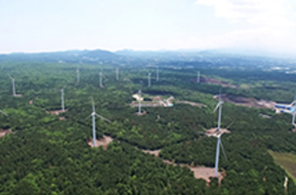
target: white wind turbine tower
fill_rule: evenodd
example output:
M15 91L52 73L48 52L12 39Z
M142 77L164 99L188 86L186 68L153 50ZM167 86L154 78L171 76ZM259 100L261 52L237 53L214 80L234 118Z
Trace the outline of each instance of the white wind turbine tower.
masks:
M61 90L61 101L62 111L65 112L64 98L64 91L65 85Z
M119 78L119 68L116 68L116 79L118 82Z
M80 77L79 66L78 65L76 71L77 81L77 85L80 81Z
M218 169L219 159L220 145L222 149L225 157L227 159L223 146L221 141L221 137L224 132L220 132L221 119L222 107L223 102L221 100L221 91L220 89L219 100L219 101L215 109L214 108L214 112L219 108L218 125L216 132L216 135L211 135L217 138L217 145L216 152L215 169L215 176L217 179L218 175Z
M140 89L138 93L139 97L139 101L138 110L138 114L141 115L141 91Z
M15 79L11 77L11 76L9 73L8 75L12 81L12 84L13 96L16 97L15 82Z
M200 83L200 71L197 71L197 83Z
M151 87L151 73L148 73L148 87Z
M92 116L93 130L93 146L96 147L96 133L95 118L96 116L110 123L111 123L111 121L102 116L97 114L95 111L95 106L93 98L91 98L92 102L92 105L93 111L90 116L88 116L85 120Z

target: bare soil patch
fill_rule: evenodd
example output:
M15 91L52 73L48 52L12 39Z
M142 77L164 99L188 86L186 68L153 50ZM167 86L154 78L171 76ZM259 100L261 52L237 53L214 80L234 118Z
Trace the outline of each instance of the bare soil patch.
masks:
M135 114L138 116L146 115L147 113L148 112L144 111L140 113L136 112Z
M248 107L257 108L262 108L275 109L275 106L276 102L263 100L257 100L254 98L249 98L238 96L228 95L223 94L221 97L222 101L227 102L233 103L237 105L240 105ZM218 100L219 98L218 94L213 97Z
M162 98L164 97L158 96L150 96L149 98L153 101L144 101L144 99L145 98L141 97L141 106L144 107L169 107L173 106L172 101L174 98L172 96L167 99ZM132 95L132 96L135 100L136 98L136 101L132 101L130 104L131 107L138 107L139 105L139 95L137 94Z
M157 157L159 157L159 154L161 150L160 149L158 150L142 150L142 152L151 154Z
M59 114L67 111L68 110L62 111L64 110L55 110L51 111L46 111L46 113L51 114L59 115Z
M202 179L206 180L206 181L209 186L210 182L210 178L212 177L215 177L215 168L205 167L201 167L197 166L193 167L188 165L186 166L194 173L194 177L197 179ZM222 180L226 175L226 173L224 172L218 172L218 178L220 185Z
M104 150L107 150L108 149L108 145L113 141L113 138L109 136L105 136L104 134L103 138L99 139L100 140L96 139L96 147L98 147L103 146ZM88 145L91 147L94 147L93 143L93 139L91 139L88 141Z
M33 104L33 100L30 100L29 103L31 106Z
M59 117L59 119L60 121L65 120L67 119L64 117Z
M22 94L16 94L15 97L22 97Z
M202 107L206 107L206 105L199 103L192 102L188 101L175 101L175 103L182 104L187 104L192 106L196 106L202 108Z
M200 79L199 83L206 83L211 84L220 85L224 87L227 87L235 89L239 88L240 87L233 85L229 83L231 82L223 81L216 79L212 78L200 77ZM191 81L196 82L198 82L196 78L195 79L191 79Z
M218 136L218 134L229 133L230 133L230 131L226 129L220 128L219 132L216 132L217 128L213 128L206 130L205 134L208 136Z
M209 185L211 180L210 179L211 177L215 177L215 168L206 167L196 166L190 166L186 164L179 164L182 167L187 167L194 173L194 177L197 179L204 179L207 183L207 185ZM155 157L159 157L159 152L160 154L161 149L157 150L142 150L142 152L151 154L155 156ZM224 172L218 172L218 177L219 183L220 185L222 180L226 175L226 173ZM171 161L163 159L162 162L168 165L170 165L177 166L178 164ZM228 131L227 129L226 131Z
M3 130L5 129L0 129L0 138L3 137L7 134L8 134L12 133L11 129Z

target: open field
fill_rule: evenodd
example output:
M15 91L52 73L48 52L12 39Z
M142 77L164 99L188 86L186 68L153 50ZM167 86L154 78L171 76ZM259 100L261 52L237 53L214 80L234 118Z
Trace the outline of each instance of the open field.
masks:
M277 164L279 164L285 171L286 169L287 174L291 176L292 177L294 182L296 183L296 155L295 155L291 153L286 153L276 152L269 150L269 154L271 154Z

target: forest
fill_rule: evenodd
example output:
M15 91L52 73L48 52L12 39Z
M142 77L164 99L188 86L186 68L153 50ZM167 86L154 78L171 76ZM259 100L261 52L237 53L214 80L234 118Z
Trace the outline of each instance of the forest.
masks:
M220 183L217 178L211 177L209 182L201 178L197 179L187 166L209 167L214 168L217 138L204 136L201 132L217 126L218 113L212 113L218 101L213 96L218 94L220 89L225 94L285 103L293 102L296 86L296 77L281 70L274 70L269 66L257 68L253 63L249 69L238 64L247 62L238 59L235 66L216 65L198 61L191 62L177 61L159 61L152 64L146 64L142 61L137 64L107 63L46 62L1 60L0 65L0 109L9 116L0 113L0 131L12 130L0 138L0 195L21 194L49 194L53 195L80 194L184 194L227 195L250 194L267 195L296 194L295 179L276 163L268 151L282 152L296 154L294 126L290 124L292 116L288 114L277 114L271 109L257 109L224 102L222 112L221 126L228 129L231 133L226 133L221 137L227 158L220 154L219 171L225 173ZM133 99L132 94L142 91L145 97L158 96L165 98L174 96L173 107L141 107L147 114L137 116L138 108L129 106ZM103 147L93 148L87 144L92 138L92 121L88 117L93 111L91 98L93 97L96 113L112 121L108 123L101 119L96 118L96 137L101 140L104 134L113 138L106 151ZM236 88L203 82L196 82L196 71L201 72L201 78L211 78L232 84ZM48 113L52 111L61 110L61 89L64 89L65 111L57 115ZM206 105L201 107L178 103L178 101L187 101ZM15 80L16 97L13 96L12 82L9 75ZM285 175L290 178L286 192L284 188ZM160 151L157 157L142 150ZM151 87L148 87L147 73L151 73ZM104 74L102 81L103 87L100 86L100 71ZM116 69L119 69L119 79L116 78ZM160 80L156 79L157 66ZM262 114L270 116L262 118ZM167 159L171 164L163 162ZM79 71L79 81L77 75Z

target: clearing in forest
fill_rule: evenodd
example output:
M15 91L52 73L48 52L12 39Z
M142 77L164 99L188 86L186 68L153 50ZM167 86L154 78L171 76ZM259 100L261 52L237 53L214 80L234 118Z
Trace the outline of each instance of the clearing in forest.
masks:
M53 114L57 115L57 116L61 113L65 112L68 110L62 111L64 110L54 110L52 111L46 111L46 113Z
M164 97L158 96L150 96L148 99L150 100L146 100L145 97L141 97L141 106L144 107L171 107L173 106L172 101L175 99L172 96L167 99L162 98ZM139 99L140 99L138 94L133 94L132 97L137 100L136 101L132 101L130 104L131 107L138 107L139 103Z
M209 136L207 137L214 136L218 136L220 134L226 133L230 133L230 131L224 128L220 128L220 129L217 133L217 126L216 128L212 128L205 131L205 135Z
M292 177L294 181L295 184L296 182L296 168L295 170L296 164L296 155L292 154L293 153L288 153L276 152L269 150L269 154L274 158L275 162L279 165L286 171L288 175Z
M192 166L185 164L178 164L168 160L164 160L164 159L162 160L165 164L170 165L176 166L178 165L182 167L186 167L188 168L194 173L194 177L197 179L204 179L207 183L207 185L209 185L211 181L210 178L215 176L215 168L199 166ZM161 149L157 150L142 150L142 152L147 153L148 153L157 157L159 157L159 152L160 154ZM220 185L222 180L226 175L226 173L224 172L218 172L218 177L219 183Z
M249 98L238 96L228 95L222 94L221 97L222 101L227 102L234 103L234 104L248 107L257 108L262 108L275 109L275 106L276 102L263 100L257 100L254 98ZM219 99L219 95L215 95L214 98L218 100Z
M180 104L187 104L193 106L200 107L200 108L204 107L208 107L206 105L199 103L187 101L183 101L177 100L179 101L175 101L175 103Z
M218 80L218 79L204 77L200 77L199 83L205 83L210 84L221 85L223 87L227 87L235 89L239 88L238 86L234 85L227 81ZM191 81L196 82L197 82L197 79L191 79Z
M113 141L113 138L112 137L103 135L103 138L99 139L100 140L96 139L96 147L98 147L103 146L104 150L107 150L108 149L108 145ZM94 147L93 143L93 139L91 139L88 141L88 145L92 147Z
M3 137L7 134L8 134L12 133L11 129L3 130L5 129L0 129L0 138Z

